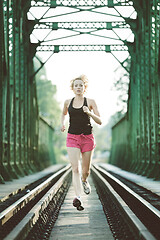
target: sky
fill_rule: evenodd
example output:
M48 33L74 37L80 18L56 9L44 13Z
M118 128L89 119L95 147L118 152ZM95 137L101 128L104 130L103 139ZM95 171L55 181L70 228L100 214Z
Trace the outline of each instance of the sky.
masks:
M111 53L101 52L60 52L54 54L45 65L48 79L57 86L57 98L62 109L65 100L74 96L72 91L70 89L70 80L84 74L88 77L89 83L88 90L85 96L89 98L93 98L96 102L102 119L102 127L108 122L110 117L116 112L120 110L121 106L117 106L118 93L113 88L113 84L115 76L115 71L120 65ZM136 18L133 7L127 7L109 8L105 7L95 9L101 13L96 13L87 11L76 13L70 13L76 10L72 8L59 7L52 9L42 8L36 8L32 7L28 14L28 20L41 19L40 22L87 22L120 21L124 21L123 16ZM44 29L40 30L34 29L31 35L31 42L43 41L42 44L61 45L66 44L70 45L79 44L122 44L123 42L117 39L133 41L133 35L130 29L120 29L108 30L104 29L94 33L99 35L99 37L88 34L80 34L74 37L69 37L73 34L77 34L77 31L73 31L64 29L60 29L51 31L50 29ZM129 55L128 52L118 52L116 56L122 61ZM45 61L50 53L38 52L37 54ZM89 29L82 29L83 33Z
M56 96L62 109L65 100L75 96L70 88L70 80L81 75L81 74L85 74L88 78L89 83L87 93L84 95L89 98L93 98L96 102L102 119L102 126L106 124L111 116L118 110L117 101L117 93L113 88L114 75L114 71L119 64L118 63L111 54L103 52L78 52L71 53L61 52L53 56L46 65L47 76L50 81L57 86L57 94Z

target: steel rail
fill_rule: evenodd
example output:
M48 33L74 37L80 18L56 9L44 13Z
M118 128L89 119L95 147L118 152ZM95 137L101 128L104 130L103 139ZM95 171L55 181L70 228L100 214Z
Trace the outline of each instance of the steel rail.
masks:
M49 190L36 204L27 214L22 220L4 239L5 240L18 240L16 239L22 240L26 239L26 238L38 220L41 214L47 207L51 201L55 198L55 201L59 201L58 200L55 196L56 194L62 186L64 182L65 181L66 181L69 176L71 172L71 170L70 166L66 166L66 171L60 178Z
M153 215L159 222L160 220L160 212L145 200L120 181L107 172L103 169L102 169L96 164L93 165L91 169L98 177L103 184L105 184L106 189L108 189L114 200L119 207L122 214L131 227L135 230L134 231L137 235L137 239L155 240L156 239L152 232L151 231L147 229L147 228L125 202L119 194L115 191L111 185L101 174L105 175L108 179L109 178L126 191L126 194L132 195L132 196L144 206L145 206L146 211Z
M106 177L110 178L112 180L116 183L127 192L131 195L135 197L134 198L143 204L150 212L151 213L155 216L156 216L159 221L160 221L160 211L158 210L143 198L136 193L123 183L111 174L106 171L97 165L93 166L100 172L106 175Z
M36 187L36 188L32 190L24 196L18 200L13 204L0 213L0 225L1 227L10 219L16 214L23 208L33 199L41 192L47 187L57 178L60 176L70 168L70 164L55 173L50 177L42 183Z

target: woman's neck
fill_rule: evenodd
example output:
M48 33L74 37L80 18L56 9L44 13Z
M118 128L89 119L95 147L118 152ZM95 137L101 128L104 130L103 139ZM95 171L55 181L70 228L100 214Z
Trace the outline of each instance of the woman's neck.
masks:
M84 99L84 96L82 95L75 95L75 99L80 100Z

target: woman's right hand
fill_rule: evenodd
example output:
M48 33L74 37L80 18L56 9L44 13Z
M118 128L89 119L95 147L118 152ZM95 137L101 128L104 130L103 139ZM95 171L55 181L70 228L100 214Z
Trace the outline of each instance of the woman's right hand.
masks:
M62 125L61 130L61 132L64 132L65 131L65 127L66 126Z

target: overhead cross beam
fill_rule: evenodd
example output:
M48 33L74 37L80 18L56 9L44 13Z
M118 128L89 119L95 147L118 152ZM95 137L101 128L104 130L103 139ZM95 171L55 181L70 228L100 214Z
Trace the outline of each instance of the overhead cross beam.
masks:
M109 7L122 6L133 6L133 1L127 0L91 0L93 1L85 0L67 0L69 1L63 0L39 0L37 1L33 1L31 2L31 6L38 7L47 7L47 6L51 8L62 7L70 7L74 8L81 7L103 7L105 6Z
M114 32L114 37L111 37L104 34L103 35L98 33L98 34L96 33L100 30L110 30L114 31L114 29L130 29L129 21L129 19L127 23L124 21L119 21L109 22L105 21L99 22L43 22L35 20L30 20L30 24L29 25L32 30L29 31L32 31L34 27L34 30L44 30L42 29L48 30L52 30L48 33L47 31L45 39L42 41L37 38L38 42L49 42L61 39L68 38L75 36L79 36L81 34L88 34L94 36L100 37L105 39L106 38L114 40L119 40L123 42L125 41L120 38L118 34ZM55 30L60 30L58 29L63 29L72 31L75 33L72 35L67 35L61 36L57 38L53 38L53 36L50 40L48 37L51 33L51 32ZM35 23L35 24L32 23L36 22Z
M37 51L44 51L53 52L57 53L63 51L103 51L107 52L116 51L128 51L128 47L125 45L116 44L114 45L43 45L37 46Z
M133 6L133 1L127 0L42 0L32 0L31 3L31 11L29 11L31 15L33 20L29 20L30 31L32 31L33 41L38 42L31 45L38 52L50 52L55 53L67 51L100 51L109 52L119 61L121 65L125 68L123 62L117 59L115 55L117 55L116 51L127 51L130 53L133 49L133 45L131 41L129 44L128 40L131 35L137 27L137 24L135 19L130 18L134 11L126 18L121 15L117 7L122 6ZM62 45L63 43L59 44L58 40L63 40L67 39L67 41L71 38L76 37L76 43L79 44L77 40L82 34L100 38L103 39L103 45L94 45L93 41L90 45L72 45L72 42L67 45ZM83 19L79 21L70 21L64 22L64 19L61 17L69 17L72 13L72 19L74 19L74 15L83 12L88 12L94 14L106 16L106 20L108 19L107 17L117 18L113 21L87 21ZM43 7L44 11L39 19L33 15L36 10L35 7ZM120 30L124 30L122 29L126 29L128 36L123 38ZM113 8L114 12L111 9L111 12L101 11L104 7ZM43 39L39 37L39 30L50 30L43 32ZM69 30L69 34L65 31L63 37L61 31L53 32L54 30ZM52 10L56 8L62 9L62 12L56 12L58 11ZM112 30L113 36L106 32L109 30ZM61 21L57 20L60 16L63 20ZM63 12L63 7L66 7L66 11ZM73 8L74 10L68 11L69 8ZM111 39L114 44L110 44ZM117 21L118 17L122 20ZM72 30L73 34L70 34ZM131 32L128 31L130 28ZM51 21L47 20L51 19Z
M119 28L123 29L126 28L130 29L130 25L123 21L119 21L109 22L101 21L103 22L38 22L34 27L34 29L53 29L51 30L66 29L70 30L77 29L95 29L100 30L104 29L111 30L114 28Z

